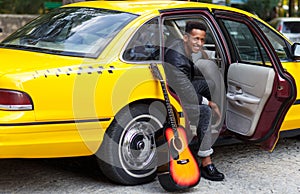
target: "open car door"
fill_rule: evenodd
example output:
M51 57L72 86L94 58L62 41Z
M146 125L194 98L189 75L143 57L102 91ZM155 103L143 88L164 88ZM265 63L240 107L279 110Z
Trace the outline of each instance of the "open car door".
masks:
M279 137L279 130L285 115L295 99L296 95L296 89L294 80L290 74L284 71L278 58L272 46L264 34L251 18L244 15L225 11L221 11L215 10L215 16L228 44L232 61L227 68L227 92L226 123L227 129L235 133L239 137L244 140L252 141L261 144L263 148L272 151Z

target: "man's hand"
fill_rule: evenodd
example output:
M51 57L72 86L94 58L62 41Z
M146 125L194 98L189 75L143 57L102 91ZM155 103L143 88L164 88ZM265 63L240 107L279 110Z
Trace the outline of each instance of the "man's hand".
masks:
M221 113L217 104L211 101L209 101L208 105L210 106L216 115L217 116L217 120L218 122L221 118Z

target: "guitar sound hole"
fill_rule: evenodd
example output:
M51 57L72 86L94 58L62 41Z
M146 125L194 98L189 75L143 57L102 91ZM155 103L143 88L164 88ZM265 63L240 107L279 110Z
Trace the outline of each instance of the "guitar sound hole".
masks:
M174 148L175 146L176 150L180 151L182 148L182 142L180 138L174 138L173 144L174 142Z
M174 137L172 140L171 138L171 143L169 148L169 152L171 156L173 159L174 160L178 160L179 158L179 153L175 144L176 139L175 141Z

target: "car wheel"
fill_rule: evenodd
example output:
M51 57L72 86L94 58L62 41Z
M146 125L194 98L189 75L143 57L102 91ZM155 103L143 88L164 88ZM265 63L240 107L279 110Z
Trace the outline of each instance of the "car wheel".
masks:
M151 181L156 177L157 159L156 134L163 126L165 118L166 117L157 105L151 106L156 103L152 103L152 105L144 104L137 104L127 107L117 114L114 120L107 130L104 139L97 157L98 163L102 171L108 178L114 182L129 185L135 185Z

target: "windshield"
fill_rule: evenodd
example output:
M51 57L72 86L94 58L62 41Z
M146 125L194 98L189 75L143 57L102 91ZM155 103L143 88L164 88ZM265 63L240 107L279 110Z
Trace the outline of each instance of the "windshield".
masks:
M4 40L0 45L2 47L19 49L56 54L87 57L97 57L103 50L106 46L122 28L137 16L132 14L108 10L88 8L62 8L42 16L28 24Z

